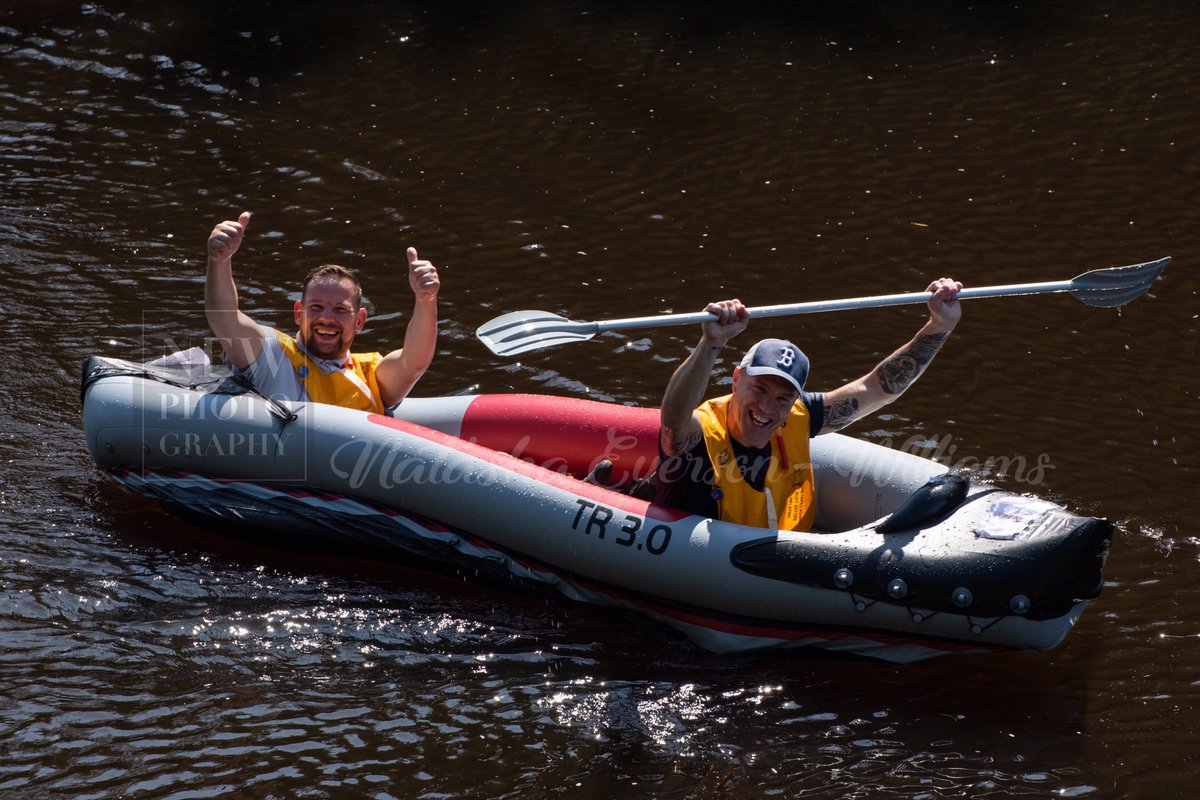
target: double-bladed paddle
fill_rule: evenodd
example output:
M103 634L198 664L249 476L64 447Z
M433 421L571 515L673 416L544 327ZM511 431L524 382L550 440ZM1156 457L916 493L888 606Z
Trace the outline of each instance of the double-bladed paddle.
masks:
M564 343L589 340L600 332L704 323L718 318L706 312L650 316L593 322L573 321L546 311L527 310L508 313L493 319L479 327L476 332L477 338L497 356L511 356ZM1130 302L1145 293L1171 259L1166 258L1134 265L1092 270L1070 280L970 288L965 288L958 293L959 300L1065 292L1088 305L1098 307L1117 307ZM932 292L908 293L749 308L751 318L780 316L925 303L931 298Z

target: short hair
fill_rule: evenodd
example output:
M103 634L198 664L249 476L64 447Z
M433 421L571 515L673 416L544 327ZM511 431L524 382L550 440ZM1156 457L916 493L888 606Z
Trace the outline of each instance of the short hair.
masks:
M315 280L323 279L342 280L347 280L351 282L354 288L354 307L356 312L361 307L362 295L362 288L359 280L353 271L343 266L335 264L325 264L313 268L306 276L302 284L301 301L306 295L308 286Z

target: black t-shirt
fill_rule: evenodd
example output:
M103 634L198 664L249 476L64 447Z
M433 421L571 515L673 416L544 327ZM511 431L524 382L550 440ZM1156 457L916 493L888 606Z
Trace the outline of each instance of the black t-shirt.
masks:
M718 505L713 493L715 477L703 437L691 450L678 456L667 456L663 450L660 436L655 503L712 519L717 517ZM772 451L769 444L762 448L747 447L731 438L731 443L744 479L755 489L761 491ZM809 436L815 436L824 425L824 398L822 393L802 392L799 400L806 406L810 421Z

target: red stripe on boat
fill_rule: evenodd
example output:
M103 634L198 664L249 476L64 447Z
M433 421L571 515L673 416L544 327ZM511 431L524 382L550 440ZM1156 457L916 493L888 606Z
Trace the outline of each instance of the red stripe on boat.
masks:
M522 394L479 395L473 399L463 416L461 438L555 469L561 467L573 474L587 474L600 458L613 461L613 473L622 485L652 474L658 455L659 411L653 408L635 407L575 398Z
M566 474L475 442L462 439L409 422L371 413L367 418L373 423L394 429L481 460L552 487L631 513L662 521L673 522L685 518L688 514L663 506L656 505L605 488L584 483ZM558 466L566 466L559 462L551 462Z

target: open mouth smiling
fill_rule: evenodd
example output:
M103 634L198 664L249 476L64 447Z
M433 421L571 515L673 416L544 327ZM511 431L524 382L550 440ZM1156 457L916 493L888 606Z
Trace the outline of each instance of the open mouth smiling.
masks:
M768 427L773 423L768 419L757 414L752 410L747 409L747 415L753 425L760 427Z

